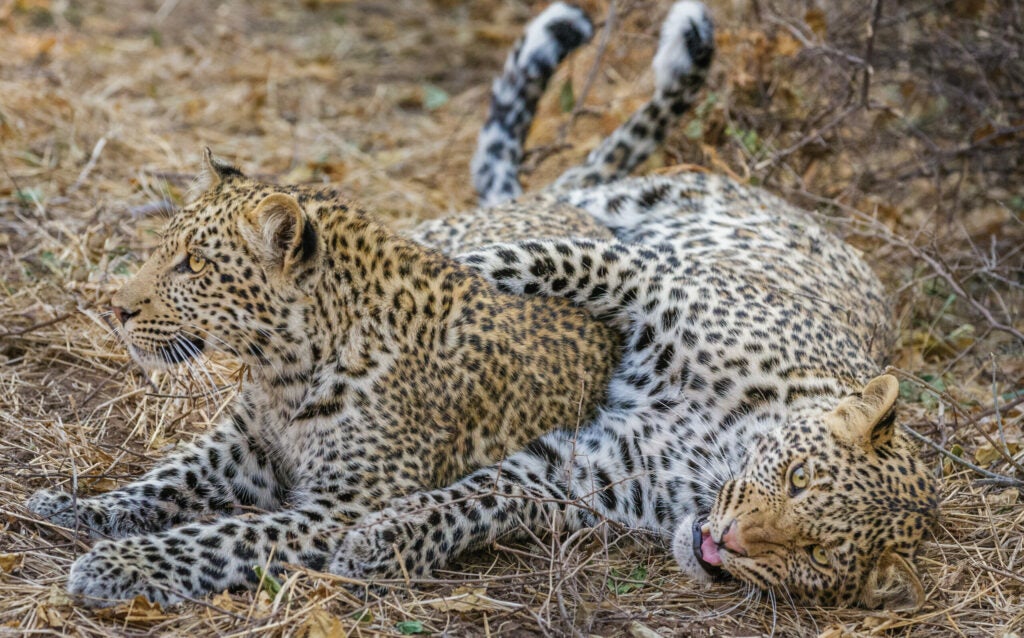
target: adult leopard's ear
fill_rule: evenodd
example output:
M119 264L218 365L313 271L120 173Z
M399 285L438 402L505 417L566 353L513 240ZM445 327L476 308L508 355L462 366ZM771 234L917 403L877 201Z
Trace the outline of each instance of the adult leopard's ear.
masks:
M317 239L315 229L299 203L293 196L283 193L274 193L264 198L247 216L246 223L254 233L247 233L251 241L268 264L284 273L291 271L295 265L309 260L315 255L317 248Z
M872 609L883 608L888 610L910 612L920 609L926 600L925 590L914 567L902 556L891 550L887 550L876 563L869 575L861 593L860 605Z
M844 398L833 411L826 416L826 421L832 432L837 438L869 451L873 451L890 443L894 435L895 423L895 405L899 392L898 380L890 374L884 374L871 380L859 394Z
M215 157L210 147L203 147L203 167L191 191L192 198L213 189L230 177L245 177L240 170L228 163Z

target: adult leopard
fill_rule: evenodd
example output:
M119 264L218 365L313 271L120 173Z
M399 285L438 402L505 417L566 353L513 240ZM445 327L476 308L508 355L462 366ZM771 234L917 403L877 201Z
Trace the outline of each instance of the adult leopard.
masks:
M446 487L399 498L349 531L329 569L335 573L375 581L402 576L425 577L463 552L504 537L555 529L569 531L610 521L653 532L667 539L681 568L699 581L728 577L802 603L914 609L923 603L924 590L911 561L938 508L934 481L894 419L899 385L893 376L879 372L892 333L882 287L856 250L820 227L812 216L758 189L707 173L615 181L639 157L664 110L646 107L555 185L550 201L583 209L613 231L618 240L548 239L485 248L462 258L507 292L568 298L626 333L626 352L612 381L608 403L586 428L550 433L530 443L525 450ZM478 172L476 182L485 203L516 194L514 163L521 138L516 128L489 125L482 138L497 166ZM694 2L675 4L662 36L689 24L686 42L710 42L706 11ZM667 72L660 51L654 66L660 80ZM691 63L711 47L689 47ZM455 221L441 235L459 235Z

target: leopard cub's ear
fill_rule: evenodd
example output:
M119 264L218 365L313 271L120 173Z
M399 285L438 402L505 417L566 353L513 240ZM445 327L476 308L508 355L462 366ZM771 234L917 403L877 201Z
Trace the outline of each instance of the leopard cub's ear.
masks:
M297 264L309 260L315 255L317 248L317 236L312 224L296 198L287 193L274 193L267 196L252 210L246 215L243 222L248 228L245 234L257 251L272 268L286 274Z
M224 161L215 157L210 147L204 147L202 152L203 162L202 170L189 190L187 201L191 203L202 194L215 188L230 177L245 177L239 169Z

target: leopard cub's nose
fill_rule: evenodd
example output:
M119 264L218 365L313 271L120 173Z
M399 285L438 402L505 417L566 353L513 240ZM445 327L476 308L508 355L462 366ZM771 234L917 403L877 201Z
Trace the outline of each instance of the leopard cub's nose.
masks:
M131 318L139 314L139 311L131 311L123 307L114 305L110 308L120 324L123 325Z

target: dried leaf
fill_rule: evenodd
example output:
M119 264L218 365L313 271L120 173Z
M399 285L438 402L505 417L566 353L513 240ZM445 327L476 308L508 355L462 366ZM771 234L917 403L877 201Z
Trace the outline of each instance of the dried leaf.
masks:
M65 621L62 613L54 607L41 604L36 609L37 624L52 628L62 627Z
M827 21L824 13L821 9L813 8L806 11L804 18L805 22L815 35L821 40L825 40L827 35Z
M9 574L21 568L23 564L24 554L20 553L11 553L9 554L0 554L0 572L7 573Z
M983 467L987 466L1003 457L1003 453L991 444L985 444L976 450L974 456L976 464ZM1020 444L1016 442L1007 442L1007 448L1011 456L1016 454L1020 449Z
M522 605L497 600L486 596L487 587L478 587L474 588L463 586L455 589L448 595L438 599L426 601L427 605L442 611L468 612L473 611L509 611L517 609Z
M892 624L898 620L890 614L883 614L879 613L866 616L861 623L862 628L870 630L872 634L877 634L889 628Z
M344 638L348 633L342 620L320 609L314 609L305 622L300 628L297 634L298 638Z
M854 635L844 627L840 625L836 625L827 628L817 636L819 638L849 638Z
M627 629L628 634L633 638L662 638L662 635L656 631L637 621L633 621L629 625Z
M986 0L959 0L956 2L952 3L951 7L953 14L962 19L973 19L978 17L986 7Z
M774 45L775 53L780 56L787 57L792 57L801 51L803 47L801 43L793 37L786 33L780 33L775 39Z
M113 619L125 622L142 623L161 621L171 618L163 612L159 603L150 602L145 596L140 595L129 601L119 604L113 607L101 609L96 612L97 617Z
M973 344L975 340L976 331L973 325L969 324L962 324L947 335L946 339L952 347L958 350L962 350Z
M1019 500L1019 490L1016 488L1009 488L997 494L991 495L986 497L986 501L991 505L998 506L1011 506L1016 504Z
M72 602L64 587L56 584L51 586L47 596L46 604L50 606L60 607L63 606L70 606Z

